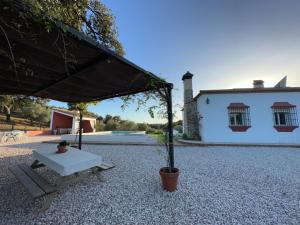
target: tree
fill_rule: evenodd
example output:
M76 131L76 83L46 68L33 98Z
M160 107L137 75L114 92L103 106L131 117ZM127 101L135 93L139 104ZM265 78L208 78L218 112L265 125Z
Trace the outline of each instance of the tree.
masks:
M142 131L146 131L150 128L149 127L147 124L143 123L140 123L138 124L137 125L137 130Z
M44 125L50 121L50 109L45 105L44 105L40 102L34 100L28 103L26 107L23 108L24 117L25 115L30 121L32 126L33 124L34 126L34 122L37 122L41 129L42 125Z
M69 110L80 111L87 114L91 114L88 111L88 106L92 105L96 105L100 102L93 101L95 102L91 102L85 103L86 102L78 103L68 103L68 108ZM93 115L91 116L95 116L97 115Z
M42 128L42 125L48 124L50 120L50 111L48 107L43 107L42 105L38 104L36 104L34 109L35 113L35 121L39 123L40 129Z
M104 119L104 123L106 124L110 119L111 121L113 117L111 115L107 114Z
M98 116L97 119L98 121L102 121L103 123L104 119L102 116Z
M110 10L99 0L90 0L88 4L88 12L86 18L83 19L85 23L86 27L86 34L90 36L98 42L111 49L120 55L123 56L125 53L121 43L118 40L118 34L117 29L115 23L115 18Z
M104 131L105 129L105 123L104 125L103 120L96 120L96 128L95 126L97 132L98 131Z
M118 126L118 123L111 119L109 119L105 124L105 130L108 131L116 130Z
M119 116L113 116L113 118L112 118L114 121L119 123L121 121L121 117Z
M1 96L0 97L0 102L2 109L5 113L6 117L6 121L9 122L11 122L11 113L12 109L14 106L15 101L15 97L11 95L3 95Z
M74 1L68 0L25 0L26 5L30 5L31 12L42 19L46 17L54 20L63 22L63 23L72 27L84 33L99 43L114 51L118 54L124 56L124 51L121 43L119 42L117 28L115 22L115 18L110 10L99 0L78 0ZM46 21L45 26L50 26Z
M124 120L123 119L117 129L119 130L126 131L133 131L137 130L137 125L132 121Z
M86 112L87 112L88 105L85 103L68 103L68 109L71 110Z

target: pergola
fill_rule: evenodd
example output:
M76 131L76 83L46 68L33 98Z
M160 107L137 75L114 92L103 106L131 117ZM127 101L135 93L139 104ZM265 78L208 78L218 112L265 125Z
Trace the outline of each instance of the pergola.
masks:
M167 103L168 119L168 140L170 163L170 167L174 168L173 140L172 117L172 92L173 85L152 74L106 48L87 36L80 32L59 22L52 21L48 21L52 28L49 29L32 15L24 21L20 16L29 13L20 1L4 0L0 2L0 95L18 95L33 96L67 102L77 103L78 102L88 102L135 94L148 91L157 91L163 93ZM82 115L80 122L79 145L81 149L81 137Z

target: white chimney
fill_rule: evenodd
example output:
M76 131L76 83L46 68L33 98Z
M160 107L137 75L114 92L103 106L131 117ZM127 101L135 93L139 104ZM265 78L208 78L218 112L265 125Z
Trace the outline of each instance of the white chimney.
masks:
M184 104L188 103L192 101L193 101L193 91L192 80L193 74L192 74L188 71L183 75L182 79L184 84Z
M264 88L264 81L262 80L254 80L253 83L253 88Z
M189 73L191 72L186 72L182 77L184 89L184 100L183 121L183 129L185 134L189 137L196 140L200 140L199 129L199 124L197 108L197 103L198 102L193 99L193 91L192 80L193 74Z

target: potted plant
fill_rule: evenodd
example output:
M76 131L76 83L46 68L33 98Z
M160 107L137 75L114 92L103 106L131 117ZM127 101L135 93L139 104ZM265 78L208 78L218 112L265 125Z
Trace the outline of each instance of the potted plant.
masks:
M160 175L162 180L162 184L165 190L172 192L177 189L177 183L179 175L179 169L174 167L174 159L173 136L173 116L174 116L172 108L172 95L173 83L167 83L162 78L160 81L152 80L153 82L149 84L149 90L142 95L134 95L134 97L126 96L121 98L123 99L123 103L122 107L123 109L131 103L136 101L138 105L137 110L141 107L146 106L148 100L159 101L154 105L153 105L148 108L148 112L151 118L154 118L155 111L163 118L168 119L168 132L165 132L163 136L156 136L159 140L159 142L165 146L167 155L167 166L160 169Z
M159 172L161 179L163 188L167 191L172 192L176 191L177 189L177 185L179 174L179 169L174 167L173 165L174 163L170 157L171 155L169 151L170 151L168 138L168 134L166 131L165 133L157 136L158 143L162 146L164 146L165 150L166 150L164 155L166 159L167 165L166 167L162 167ZM157 149L160 155L162 154L162 148Z
M70 145L69 144L68 142L64 140L65 141L61 141L57 146L57 150L58 149L56 153L65 153L67 151L66 146Z

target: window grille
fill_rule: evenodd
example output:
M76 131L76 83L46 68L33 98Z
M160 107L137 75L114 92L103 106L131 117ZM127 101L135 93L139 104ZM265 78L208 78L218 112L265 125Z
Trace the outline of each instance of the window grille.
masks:
M291 107L286 107L282 108L278 107L279 108L273 107L273 117L274 125L277 126L298 126L297 111L295 106L289 106Z
M250 112L249 107L231 107L229 108L228 109L229 121L229 125L232 126L251 126L250 116Z

